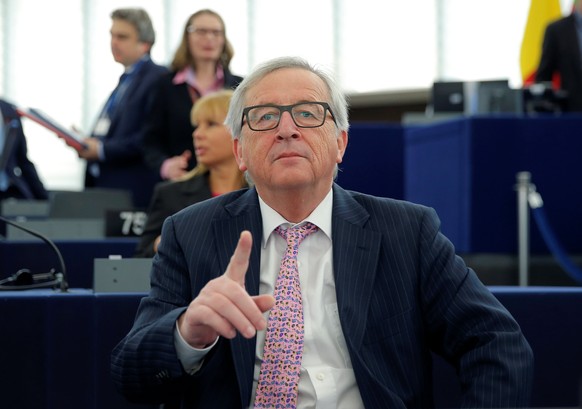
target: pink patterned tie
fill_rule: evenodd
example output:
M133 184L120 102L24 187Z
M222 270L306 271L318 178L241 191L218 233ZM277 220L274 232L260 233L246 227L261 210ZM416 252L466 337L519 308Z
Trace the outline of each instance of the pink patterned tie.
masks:
M281 263L280 272L276 281L274 292L275 304L271 310L269 316L264 348L264 354L257 387L255 401L255 408L295 408L298 394L298 384L302 358L304 329L301 291L297 263L298 248L303 239L318 229L311 223L300 225L285 230L278 226L275 231L287 240L287 249Z

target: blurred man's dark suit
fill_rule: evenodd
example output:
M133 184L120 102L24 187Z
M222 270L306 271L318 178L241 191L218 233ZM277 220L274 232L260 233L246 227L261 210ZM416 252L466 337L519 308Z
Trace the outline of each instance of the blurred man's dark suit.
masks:
M560 19L548 25L545 32L542 49L542 54L536 75L536 82L551 82L555 73L560 74L561 89L568 92L566 111L582 112L582 56L576 26L577 24L575 12L570 15Z
M0 171L4 171L9 183L8 190L4 191L0 190L0 200L10 197L21 199L31 199L44 200L48 198L47 192L42 182L39 177L34 164L28 159L27 142L23 130L20 118L12 104L0 99L0 108L3 120L0 124L3 128L3 147L0 161L0 165L5 164L4 169L0 169Z
M146 166L144 159L143 145L145 128L145 123L151 113L153 98L152 87L162 74L167 72L166 68L158 65L148 58L134 75L117 107L111 114L109 127L107 133L103 136L92 135L100 138L103 144L105 160L98 162L99 173L92 172L92 162L88 162L85 183L85 187L93 187L127 189L132 192L134 203L137 207L146 208L152 196L154 185L161 180L158 174Z

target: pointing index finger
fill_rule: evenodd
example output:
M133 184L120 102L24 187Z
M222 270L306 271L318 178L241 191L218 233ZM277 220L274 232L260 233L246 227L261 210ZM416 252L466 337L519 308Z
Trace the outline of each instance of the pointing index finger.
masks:
M225 272L226 277L227 277L238 283L242 286L244 286L246 272L248 268L250 255L252 246L252 236L250 232L245 230L241 234L239 240Z

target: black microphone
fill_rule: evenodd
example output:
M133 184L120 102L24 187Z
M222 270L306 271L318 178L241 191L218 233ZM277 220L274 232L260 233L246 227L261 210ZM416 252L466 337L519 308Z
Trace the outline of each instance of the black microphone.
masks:
M12 276L0 281L0 290L21 290L42 288L51 287L59 287L61 292L67 292L69 288L66 273L66 267L62 256L59 250L53 241L40 233L25 227L4 217L0 216L0 220L32 235L39 238L49 245L57 256L59 262L60 272L56 272L54 268L49 271L49 273L31 274L29 270L25 269L20 270Z

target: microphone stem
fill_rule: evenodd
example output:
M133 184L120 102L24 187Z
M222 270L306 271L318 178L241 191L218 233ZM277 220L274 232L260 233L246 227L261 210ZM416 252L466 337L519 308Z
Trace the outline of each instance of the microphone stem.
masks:
M67 292L69 287L68 286L65 263L62 256L60 252L54 243L49 239L40 233L33 230L20 225L4 217L0 216L0 220L15 227L24 231L40 239L49 245L57 256L59 263L61 271L60 273L56 273L55 277L56 276L60 284L60 292Z

